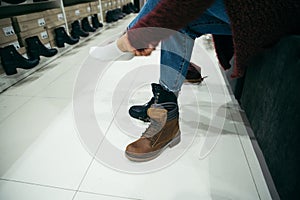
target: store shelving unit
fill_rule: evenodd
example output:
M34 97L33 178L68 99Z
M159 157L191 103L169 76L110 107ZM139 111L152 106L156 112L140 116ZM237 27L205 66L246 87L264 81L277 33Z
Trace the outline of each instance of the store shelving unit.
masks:
M37 2L33 2L33 0L28 0L21 4L16 4L18 5L12 4L10 5L2 3L0 7L0 19L5 18L42 11L55 8L60 8L63 14L66 29L69 33L68 26L68 19L65 11L65 7L78 4L99 1L99 13L100 19L103 23L102 1L100 0L52 0ZM104 25L104 27L94 33L90 33L90 36L86 38L81 38L79 43L72 45L68 45L64 48L59 48L56 56L46 59L42 58L39 64L35 67L29 70L24 70L20 69L17 74L8 76L4 73L0 65L0 93L16 83L30 75L36 71L44 67L50 63L58 57L63 55L90 38L100 33L105 30L108 26Z
M59 8L61 4L61 1L53 0L44 1L38 2L33 2L33 0L27 0L27 1L21 4L6 4L2 3L0 7L0 18L3 18L10 17L23 14L27 14L31 13L45 10L53 8Z

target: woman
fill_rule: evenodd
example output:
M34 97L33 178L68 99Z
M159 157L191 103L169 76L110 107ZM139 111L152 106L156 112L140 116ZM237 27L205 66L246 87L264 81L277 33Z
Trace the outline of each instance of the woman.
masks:
M149 127L143 134L141 138L127 146L126 151L126 155L130 160L139 161L143 161L150 160L156 157L168 146L173 146L179 143L180 139L180 134L178 122L177 96L183 82L190 60L195 38L199 37L203 34L210 33L216 35L232 35L234 51L234 68L232 76L234 78L243 76L250 58L260 51L276 42L284 35L295 33L299 33L300 5L299 1L293 0L258 0L254 1L250 0L188 0L184 1L178 0L148 0L138 16L130 25L126 33L117 42L117 47L123 52L131 52L135 55L142 56L150 55L154 48L160 41L162 42L161 59L161 68L159 84L152 84L152 88L154 97L145 105L137 106L132 106L129 111L131 116L145 121L152 121ZM151 104L160 104L161 106L152 109ZM156 129L151 128L155 123Z

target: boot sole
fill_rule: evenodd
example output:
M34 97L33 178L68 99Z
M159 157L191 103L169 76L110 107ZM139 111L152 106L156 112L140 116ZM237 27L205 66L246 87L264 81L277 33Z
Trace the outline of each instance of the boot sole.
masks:
M184 83L195 83L200 84L207 76L204 77L196 79L186 79L185 78Z
M201 83L202 81L201 77L200 79L187 79L183 81L186 83Z
M138 154L132 154L128 152L125 152L125 156L130 160L136 162L144 162L152 160L156 158L168 147L172 148L173 147L180 143L181 139L181 135L179 130L178 132L174 138L162 148L156 151L142 154L136 155Z
M139 120L140 120L144 122L150 122L150 118L146 118L138 117L140 118L135 118Z

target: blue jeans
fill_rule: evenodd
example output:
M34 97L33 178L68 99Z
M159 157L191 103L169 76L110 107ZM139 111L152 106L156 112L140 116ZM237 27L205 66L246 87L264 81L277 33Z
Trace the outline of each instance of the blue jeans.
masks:
M175 34L161 42L161 50L160 73L160 78L159 82L166 90L171 91L176 93L179 92L184 81L190 61L195 39L201 35L211 33L209 34L231 35L231 31L229 19L226 13L224 4L222 0L216 0L214 4L208 9L197 19L193 21L188 24L182 29L178 31L178 34ZM132 27L141 18L155 8L159 1L160 0L148 0L143 7L136 18L131 22L128 28Z

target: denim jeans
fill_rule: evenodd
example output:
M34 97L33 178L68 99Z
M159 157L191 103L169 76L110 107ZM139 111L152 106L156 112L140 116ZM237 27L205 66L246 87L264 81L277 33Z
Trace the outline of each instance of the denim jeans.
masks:
M182 29L178 31L178 33L174 34L167 39L161 41L161 47L160 75L159 83L167 90L175 93L179 92L184 81L190 61L195 39L201 35L211 33L209 34L231 35L231 31L229 19L226 13L224 4L222 0L216 0L214 4L208 9L197 19L193 21L188 24ZM157 4L158 4L159 0L147 0L145 4L141 10L138 15L130 24L128 28L132 27L141 18L154 9Z

